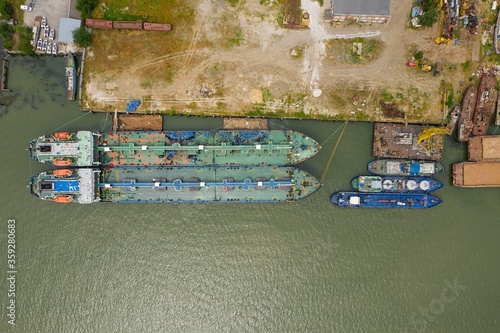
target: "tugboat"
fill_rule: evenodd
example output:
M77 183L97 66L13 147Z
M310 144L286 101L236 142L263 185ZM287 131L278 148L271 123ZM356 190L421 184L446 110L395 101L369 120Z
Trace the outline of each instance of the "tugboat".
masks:
M332 203L340 207L347 207L378 208L397 208L418 209L429 208L438 205L442 201L438 198L426 193L373 193L351 192L337 192L332 195L330 199Z
M404 177L378 176L371 175L369 176L360 176L353 179L351 183L353 189L363 192L370 192L374 193L381 192L431 192L440 188L444 185L440 182L429 177Z
M369 171L374 174L388 176L430 176L440 172L444 169L442 165L436 162L430 161L402 160L379 159L370 162L368 166Z

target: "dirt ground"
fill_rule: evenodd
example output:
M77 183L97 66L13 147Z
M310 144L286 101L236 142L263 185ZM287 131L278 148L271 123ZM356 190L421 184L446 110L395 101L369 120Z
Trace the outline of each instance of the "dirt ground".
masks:
M241 1L234 8L224 0L189 0L184 3L192 8L196 19L173 23L173 31L167 34L136 31L94 31L93 45L86 52L83 86L82 108L97 111L124 111L129 99L141 99L142 103L136 112L177 113L204 115L270 116L327 119L378 120L426 123L440 123L446 120L447 110L443 104L446 99L444 86L455 103L459 103L481 54L479 38L462 31L459 44L436 45L433 40L438 36L437 25L431 29L410 29L408 25L412 1L391 0L391 17L385 25L368 25L345 21L340 27L324 20L323 13L331 4L327 0L322 8L316 1L302 0L302 8L310 14L309 30L288 30L280 28L278 21L283 9L282 1ZM429 64L442 63L442 73L438 75L405 65L417 51L421 51ZM343 57L335 43L344 43L349 50L354 40L373 49L352 59ZM380 100L393 103L405 114L404 118L383 117Z

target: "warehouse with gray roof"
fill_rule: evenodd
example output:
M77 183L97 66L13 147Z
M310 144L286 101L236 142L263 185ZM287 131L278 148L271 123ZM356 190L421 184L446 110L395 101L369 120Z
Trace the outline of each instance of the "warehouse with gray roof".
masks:
M337 22L342 22L345 20L353 20L358 22L377 23L386 23L390 16L390 0L332 0L332 21Z

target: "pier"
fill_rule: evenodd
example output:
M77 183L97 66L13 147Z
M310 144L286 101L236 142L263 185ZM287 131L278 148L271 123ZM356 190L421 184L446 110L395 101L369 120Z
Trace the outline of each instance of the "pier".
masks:
M253 118L224 118L224 122L223 127L226 130L269 130L269 124L267 119Z
M161 131L163 126L163 117L160 115L146 115L124 114L119 114L115 113L113 117L113 124L115 124L116 131Z

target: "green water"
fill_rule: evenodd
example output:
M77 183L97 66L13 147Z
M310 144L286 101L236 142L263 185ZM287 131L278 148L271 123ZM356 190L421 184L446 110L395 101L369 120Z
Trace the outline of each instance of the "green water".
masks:
M65 101L64 59L31 59L18 57L11 60L8 85L17 95L16 101L8 107L0 106L1 170L1 214L0 243L2 266L0 332L318 332L500 332L500 241L500 189L457 189L449 185L450 164L465 158L464 146L446 140L444 158L445 172L436 177L447 185L434 193L445 202L430 210L354 210L338 208L329 203L329 195L335 191L349 189L352 177L366 173L366 165L371 159L372 124L349 122L319 192L295 203L261 204L128 204L61 205L42 201L30 195L27 187L30 175L50 168L29 160L27 149L29 140L59 128L63 130L110 130L110 118L103 114L80 113L76 102ZM342 123L272 120L272 128L287 128L304 132L324 145L319 154L300 166L320 179L339 135ZM8 324L9 287L7 259L8 219L16 220L15 326ZM165 129L214 129L223 126L218 118L168 117L165 123Z

